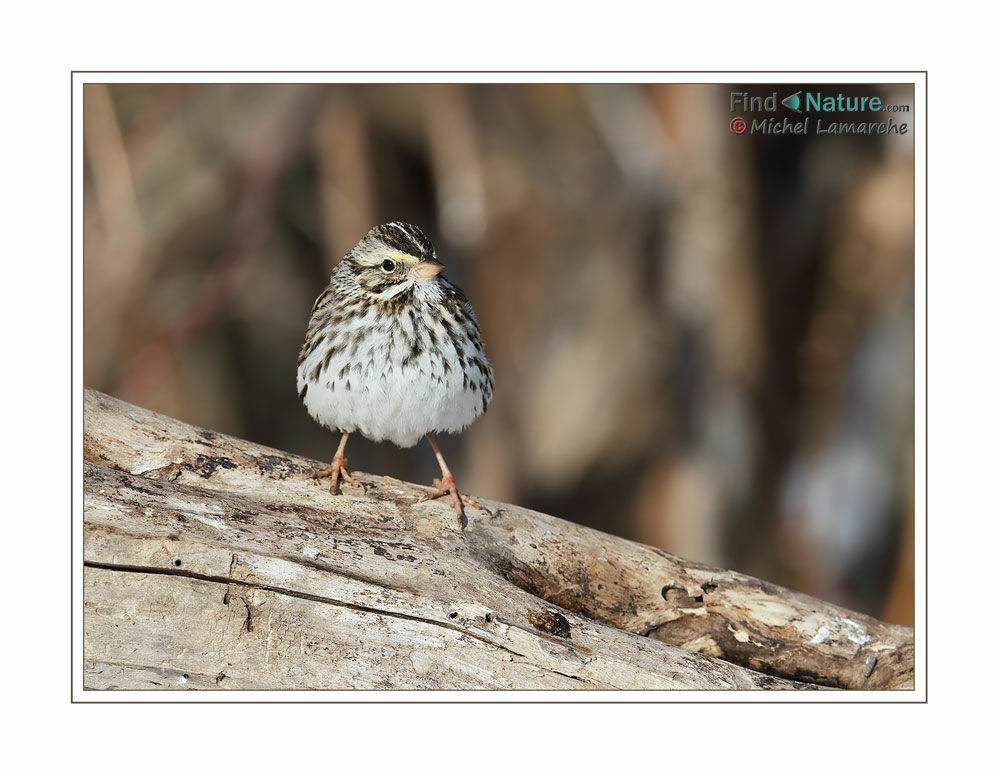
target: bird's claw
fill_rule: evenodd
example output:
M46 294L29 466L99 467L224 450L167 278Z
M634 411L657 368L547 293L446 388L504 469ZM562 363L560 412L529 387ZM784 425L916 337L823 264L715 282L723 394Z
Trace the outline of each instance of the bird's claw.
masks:
M337 454L334 458L329 467L318 471L314 471L309 477L313 479L321 479L329 477L332 479L329 490L331 494L336 495L341 494L340 481L341 479L353 485L364 487L356 479L349 474L346 467L347 463L347 459Z
M479 502L472 498L459 492L452 476L443 478L435 478L430 492L419 498L417 502L423 502L443 497L448 496L463 528L467 525L467 519L464 513L463 503L481 510L487 511Z

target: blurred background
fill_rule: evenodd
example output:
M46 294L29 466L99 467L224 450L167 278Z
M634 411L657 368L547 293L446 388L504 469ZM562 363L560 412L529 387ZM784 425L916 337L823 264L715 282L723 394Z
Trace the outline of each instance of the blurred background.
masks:
M652 545L689 559L737 569L900 624L913 622L914 246L913 136L736 136L730 131L729 92L788 95L801 85L86 85L84 97L84 384L180 419L329 462L338 437L312 422L295 394L296 359L311 308L335 264L374 224L397 219L422 226L476 310L497 383L490 410L460 436L439 439L462 491L526 506ZM354 435L347 448L352 468L427 484L439 473L428 444L404 451ZM912 86L825 86L816 89L912 105Z

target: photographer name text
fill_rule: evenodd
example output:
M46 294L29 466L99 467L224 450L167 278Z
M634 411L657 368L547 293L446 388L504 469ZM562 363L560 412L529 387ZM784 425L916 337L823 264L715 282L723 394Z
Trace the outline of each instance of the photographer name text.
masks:
M753 119L747 122L749 134L782 135L806 135L812 133L819 135L843 135L848 134L879 135L892 134L905 135L908 131L908 124L898 123L891 119L884 121L832 121L817 119L812 124L812 117L797 119L786 117L782 119L773 118Z

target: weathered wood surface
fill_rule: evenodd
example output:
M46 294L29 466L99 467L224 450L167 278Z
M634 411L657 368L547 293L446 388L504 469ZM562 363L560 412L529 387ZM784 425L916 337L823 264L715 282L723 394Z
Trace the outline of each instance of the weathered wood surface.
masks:
M84 686L94 689L215 688L606 689L905 688L913 686L912 629L890 625L742 575L679 560L663 552L518 507L481 499L491 513L468 509L469 528L459 530L449 503L417 501L424 489L386 477L358 474L366 490L348 489L337 498L306 474L320 463L188 425L89 390L85 400L84 561Z

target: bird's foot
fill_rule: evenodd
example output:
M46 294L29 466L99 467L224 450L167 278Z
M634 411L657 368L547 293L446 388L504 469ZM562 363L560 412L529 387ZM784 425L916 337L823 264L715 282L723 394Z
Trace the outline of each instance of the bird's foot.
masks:
M435 478L430 492L419 499L418 503L442 497L448 496L457 515L462 529L466 527L467 523L462 504L466 504L485 511L479 502L469 496L461 494L458 490L452 475L446 475L441 479Z
M347 459L341 455L337 454L334 458L329 467L312 473L310 478L314 479L331 478L331 485L329 489L330 493L334 495L341 495L340 482L341 479L353 485L364 487L357 480L350 475L346 467L347 463Z

